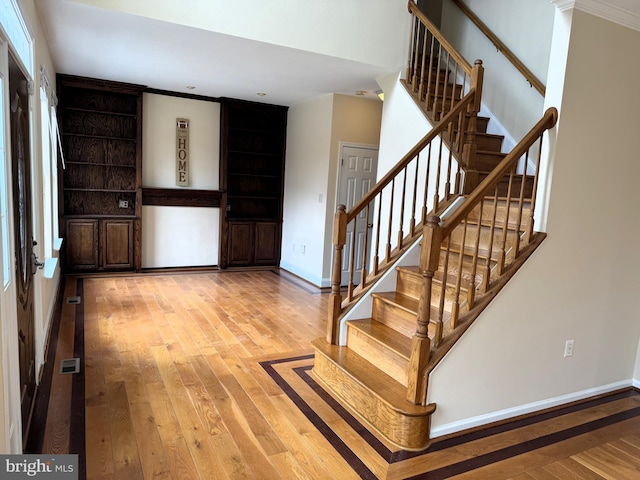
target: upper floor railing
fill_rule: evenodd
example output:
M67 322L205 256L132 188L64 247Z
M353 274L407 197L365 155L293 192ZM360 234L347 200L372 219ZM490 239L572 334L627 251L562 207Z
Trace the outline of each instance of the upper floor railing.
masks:
M462 57L444 37L437 27L426 17L413 0L409 0L408 5L409 11L412 15L412 25L406 76L406 83L419 98L421 106L433 121L437 121L454 107L459 100L471 90L475 90L474 103L471 109L477 113L481 106L483 72L481 68L475 68ZM475 65L481 67L481 61Z

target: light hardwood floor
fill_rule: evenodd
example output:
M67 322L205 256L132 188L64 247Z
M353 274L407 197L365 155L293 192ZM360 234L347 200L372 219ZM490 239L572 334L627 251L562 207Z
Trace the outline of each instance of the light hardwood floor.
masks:
M403 452L367 431L357 420L316 384L310 371L313 359L309 341L324 335L328 296L292 277L275 271L222 272L66 278L61 308L54 325L47 369L38 397L28 448L34 453L79 453L82 479L224 479L228 478L291 479L423 478L428 479L640 479L640 393L630 390L545 414L434 442L426 452ZM81 357L81 373L67 375L57 373L60 359ZM80 296L80 305L67 303L68 297Z

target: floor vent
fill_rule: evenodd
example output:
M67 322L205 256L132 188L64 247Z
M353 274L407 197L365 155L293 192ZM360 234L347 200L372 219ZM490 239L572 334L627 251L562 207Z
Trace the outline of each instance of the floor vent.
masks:
M69 296L71 297L67 297L66 302L68 304L80 304L81 302L81 297L79 296Z
M80 358L72 358L68 359L61 360L60 365L59 374L69 374L78 373L80 370Z

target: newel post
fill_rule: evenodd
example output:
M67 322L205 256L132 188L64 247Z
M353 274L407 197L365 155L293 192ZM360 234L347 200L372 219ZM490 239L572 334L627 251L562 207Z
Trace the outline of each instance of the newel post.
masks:
M442 238L442 231L439 224L441 219L437 216L433 215L427 218L427 222L423 229L423 236L420 261L420 269L423 279L423 284L418 308L416 333L412 339L411 350L408 369L407 401L416 404L422 404L426 402L426 393L427 387L426 368L429 360L431 344L428 334L431 312L432 282L434 274L438 268ZM442 334L442 329L440 325L440 329L436 328L435 340L437 345Z
M328 309L327 342L333 344L338 344L339 327L338 318L341 311L342 297L340 292L342 267L342 258L343 248L346 243L347 215L345 205L339 205L334 217L333 241L334 247L331 287Z
M477 116L481 109L484 69L481 60L476 60L471 75L470 84L470 88L475 90L474 101L469 106L467 112L467 134L462 153L465 173L465 178L463 188L463 194L469 194L479 183L479 175L476 166L476 155L477 147L476 143L477 121Z

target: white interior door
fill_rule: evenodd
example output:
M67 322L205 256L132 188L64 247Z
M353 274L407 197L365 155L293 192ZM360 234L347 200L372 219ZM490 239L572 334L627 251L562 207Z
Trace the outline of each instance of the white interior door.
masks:
M374 147L343 145L341 149L340 174L338 200L338 204L344 204L348 212L375 184L376 180L378 157L378 149ZM366 209L356 218L355 227L353 223L348 224L346 244L343 250L342 277L341 285L346 285L349 280L349 272L352 251L354 255L354 283L358 285L363 266L368 265L372 241L372 232L371 227L373 219L373 204L367 217Z

